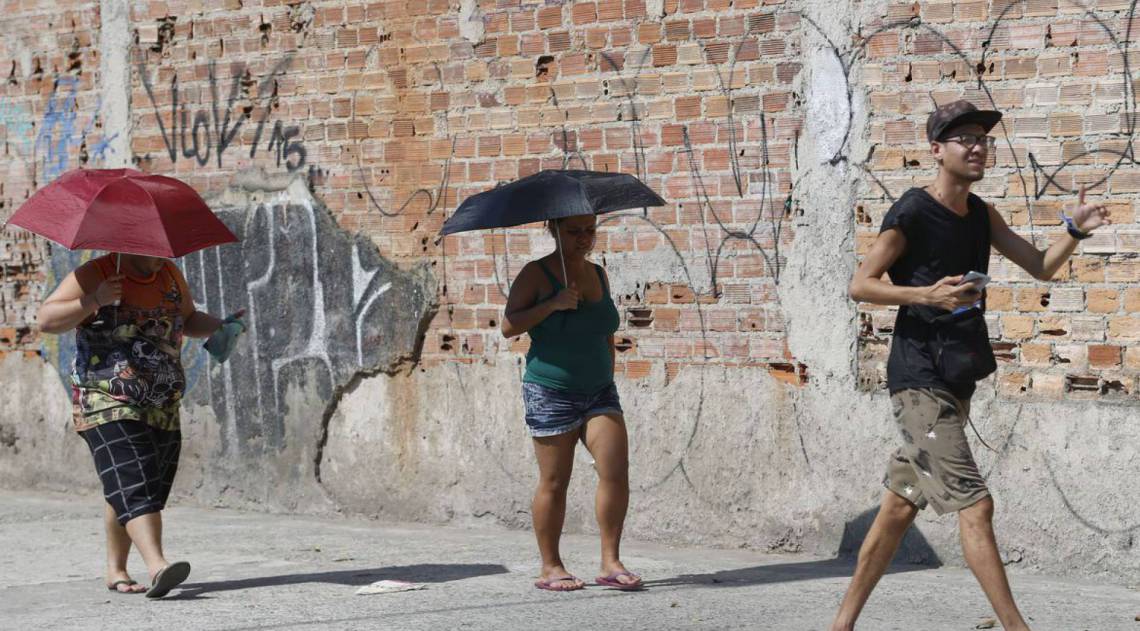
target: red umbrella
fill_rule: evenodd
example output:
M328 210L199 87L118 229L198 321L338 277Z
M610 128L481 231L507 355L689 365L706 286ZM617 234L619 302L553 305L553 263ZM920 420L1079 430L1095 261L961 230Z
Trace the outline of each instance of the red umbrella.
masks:
M218 219L198 194L188 185L176 179L129 169L76 169L65 174L38 191L17 210L7 223L29 230L69 249L105 250L119 253L174 258L215 245L239 241L231 231Z

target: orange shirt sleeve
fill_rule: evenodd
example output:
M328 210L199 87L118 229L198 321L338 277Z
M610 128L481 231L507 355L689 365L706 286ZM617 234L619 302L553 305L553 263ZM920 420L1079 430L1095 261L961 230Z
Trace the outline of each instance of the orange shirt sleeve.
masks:
M167 263L168 270L176 285L182 297L181 312L183 316L188 318L195 310L192 296L186 280L180 269L172 262Z

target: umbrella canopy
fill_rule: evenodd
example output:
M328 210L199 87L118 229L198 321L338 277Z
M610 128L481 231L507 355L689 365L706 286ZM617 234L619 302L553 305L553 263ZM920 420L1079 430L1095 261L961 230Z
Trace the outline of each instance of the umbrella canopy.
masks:
M69 249L105 250L121 253L174 258L215 245L239 241L190 186L176 179L129 169L79 169L68 172L38 191L21 206L7 223L26 229Z
M666 201L633 175L580 170L544 170L532 175L467 198L441 228L441 234L445 235L472 230L507 227L574 216L605 213L624 209L666 205Z

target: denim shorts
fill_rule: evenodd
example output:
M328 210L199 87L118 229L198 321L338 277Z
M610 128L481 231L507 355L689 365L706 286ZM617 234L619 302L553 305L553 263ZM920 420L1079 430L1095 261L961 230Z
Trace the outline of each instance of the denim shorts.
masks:
M524 382L522 388L525 412L525 419L531 437L544 437L558 435L577 430L590 418L605 414L623 414L616 386L612 383L590 394L578 393L549 387L534 383Z

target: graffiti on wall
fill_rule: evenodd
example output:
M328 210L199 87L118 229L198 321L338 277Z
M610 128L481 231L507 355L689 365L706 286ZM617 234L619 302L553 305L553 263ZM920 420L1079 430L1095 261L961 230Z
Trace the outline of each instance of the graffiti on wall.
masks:
M223 448L241 453L271 452L284 447L289 424L326 423L343 387L359 375L394 370L403 360L415 357L434 309L435 284L424 267L405 272L380 256L375 244L362 235L346 233L299 180L267 201L214 204L215 211L242 242L196 253L183 258L184 271L198 308L219 315L245 309L248 333L238 353L225 365L208 365L190 399L210 406L222 428ZM197 347L187 354L187 364L208 364Z
M201 308L220 313L248 308L251 330L238 355L227 366L213 366L195 341L186 350L191 401L210 407L221 426L224 448L240 454L273 452L287 444L290 423L325 423L341 392L359 374L386 370L419 348L419 334L429 317L435 291L419 277L408 277L382 259L368 240L342 233L320 203L296 191L269 200L219 204L219 213L245 243L190 256L182 263ZM726 151L730 176L713 185L700 155L711 143L695 140L700 124L678 124L680 142L672 156L691 186L682 203L699 207L703 237L697 255L673 242L670 233L642 210L607 216L602 223L621 221L647 226L661 236L683 269L684 283L693 294L717 298L722 260L739 252L733 244L762 255L773 282L779 283L783 262L780 250L785 222L796 216L795 189L809 170L853 164L879 185L887 198L895 197L870 169L870 156L862 160L849 157L854 97L850 77L875 33L892 29L932 37L970 68L985 68L991 40L1007 19L1005 11L994 19L980 58L964 54L937 26L915 19L889 24L874 32L857 34L851 46L827 41L847 80L848 109L840 146L819 165L800 165L793 146L790 169L798 178L778 186L770 143L774 120L759 107L757 89L740 89L735 62L750 53L756 27L723 49L703 46L704 64L713 70L727 108L714 118L720 129L716 149ZM170 79L171 107L159 113L157 93L144 67L139 70L170 161L223 166L223 155L241 145L251 158L268 156L291 173L309 165L301 127L273 119L274 84L289 62L285 61L257 82L246 68L223 80L212 63L209 67L209 98L198 104L188 103L176 75ZM60 172L92 128L99 107L87 125L79 121L74 83L63 82L51 94L38 135L27 110L0 103L0 124L7 126L10 141L38 154L47 175ZM1123 138L1130 142L1120 151L1102 147L1066 157L1061 163L1046 167L1029 151L1026 165L1011 151L1018 175L1028 182L1026 200L1059 191L1061 174L1083 158L1098 152L1117 157L1105 179L1118 169L1137 164L1132 152L1135 97L1125 54ZM721 504L723 496L702 479L690 453L702 432L706 375L702 369L695 406L686 407L681 440L658 476L643 482L642 492L681 478L701 501ZM605 77L610 86L623 85L616 122L628 125L636 174L650 178L643 129L646 107L636 85L651 49L645 48L641 60L601 58L619 78ZM428 215L446 206L450 159L443 164L439 187L416 189L403 201L390 205L367 184L357 152L357 167L371 208L386 217L402 214L415 202L426 202ZM1045 460L1050 478L1073 515L1093 531L1110 534L1134 531L1140 526L1103 520L1094 510L1072 506L1050 460ZM562 124L560 132L563 167L588 158L569 138L581 132ZM717 202L726 197L754 200L749 214L727 217ZM704 362L710 361L704 302L695 303ZM52 260L59 278L79 261L63 252ZM1119 36L1095 19L1121 52L1130 49L1129 35ZM977 88L994 104L985 70L975 70ZM100 158L108 147L102 140L88 151ZM797 436L807 468L811 468L802 433ZM1011 130L1002 126L1003 141L1012 150ZM255 140L242 146L243 131ZM823 33L807 16L801 16L809 26ZM802 366L790 369L807 378Z
M223 454L271 454L286 447L290 424L323 427L336 406L340 391L360 375L395 370L404 360L416 358L435 307L435 283L424 266L405 272L383 258L369 238L341 230L327 209L309 193L303 179L295 179L288 188L276 191L268 201L216 202L211 207L242 242L193 253L179 260L198 309L222 315L245 309L248 331L231 360L222 366L212 362L198 340L187 340L182 357L187 379L187 401L209 407L220 426ZM75 350L72 334L45 339L44 350L67 388ZM51 258L53 274L60 279L83 261L81 254L64 252Z
M0 125L6 129L6 145L20 156L30 156L34 141L34 135L33 114L20 104L4 99L0 99Z
M194 159L199 166L205 166L213 159L218 167L222 166L224 154L240 140L239 134L247 123L255 127L248 149L248 159L255 159L260 152L274 157L276 167L285 166L290 173L306 167L308 155L302 139L302 128L298 125L287 125L281 120L270 121L278 102L277 80L288 68L293 56L286 56L259 81L255 80L247 66L235 65L224 98L219 83L217 64L211 60L208 67L208 88L210 97L208 105L183 102L177 72L171 75L169 86L169 127L165 121L148 68L140 64L138 72L154 113L155 119L168 155L172 163L185 159Z
M22 103L0 99L0 125L6 129L6 143L18 157L38 170L34 179L38 182L51 181L76 164L83 166L97 164L105 160L113 150L111 143L119 134L117 132L107 136L98 132L102 102L98 97L90 113L82 113L80 105L80 81L76 76L58 76L52 83L52 88L42 106L42 114L38 117Z
M74 77L61 77L57 79L45 106L40 126L35 138L34 149L43 166L43 178L51 181L67 170L73 149L78 148L93 128L101 106L101 98L88 122L79 132L76 124L79 117L78 94L78 79Z

